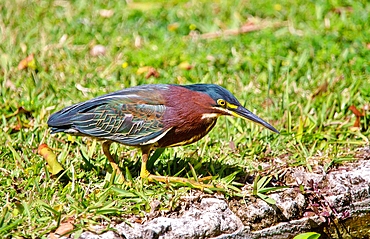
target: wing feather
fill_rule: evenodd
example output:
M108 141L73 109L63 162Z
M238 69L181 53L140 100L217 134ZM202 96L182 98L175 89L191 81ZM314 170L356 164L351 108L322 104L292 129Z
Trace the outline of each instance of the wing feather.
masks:
M146 88L136 87L106 95L68 107L52 115L47 123L52 129L53 133L58 132L76 133L82 135L119 142L128 145L142 145L148 142L156 141L160 139L168 129L165 129L162 119L166 110L165 103L159 91L165 89L166 85L155 85Z

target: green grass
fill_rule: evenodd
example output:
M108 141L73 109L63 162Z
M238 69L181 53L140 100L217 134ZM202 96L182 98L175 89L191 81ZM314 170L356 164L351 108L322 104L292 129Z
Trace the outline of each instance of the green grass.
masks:
M200 1L140 2L128 5L123 1L112 2L100 1L5 1L0 6L0 116L0 237L44 238L62 222L72 218L77 232L101 221L124 221L133 214L142 216L151 209L151 202L159 200L161 210L176 210L181 197L193 189L186 186L144 183L139 177L140 153L137 149L114 144L112 151L121 159L120 166L130 172L132 185L120 185L111 180L111 169L101 150L101 145L92 139L69 137L63 134L50 136L46 123L50 114L66 106L126 87L150 83L165 83L186 84L203 82L220 84L230 90L246 107L282 131L278 136L240 119L222 118L212 132L199 142L189 146L165 150L158 160L151 159L149 171L165 175L178 175L186 177L215 175L217 181L225 185L224 195L228 198L239 195L243 176L250 172L263 171L262 162L276 168L301 165L311 170L317 165L323 165L326 169L353 157L355 149L368 143L369 129L369 115L361 118L361 130L353 129L355 116L348 108L353 105L361 109L370 103L370 4L366 1L279 1ZM241 27L246 21L262 22L280 25L249 33L205 40L188 38L191 28L200 34ZM41 156L36 153L40 143L47 143L57 155L70 181L50 175ZM36 64L24 70L17 70L18 63L33 52ZM161 75L157 78L145 78L145 74L138 74L138 68L153 66ZM97 44L106 46L106 55L97 57L91 56L90 49ZM101 9L114 10L113 16L106 18L98 14ZM178 66L185 61L194 67L186 71ZM14 114L20 106L32 113ZM326 90L313 97L326 81L328 85ZM135 47L135 39L140 39L140 47ZM279 159L284 163L275 163L274 159Z

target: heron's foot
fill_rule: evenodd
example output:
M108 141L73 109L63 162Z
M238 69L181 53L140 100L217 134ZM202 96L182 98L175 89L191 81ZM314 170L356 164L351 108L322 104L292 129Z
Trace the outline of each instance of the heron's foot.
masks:
M213 178L211 177L213 176L208 176L204 178L199 178L198 181L197 181L190 179L180 177L168 176L162 176L149 174L147 177L141 177L148 179L149 182L163 182L168 184L169 183L175 183L190 184L192 187L197 188L202 190L205 188L220 188L220 186L218 185L207 184L203 183L203 181L207 181Z
M150 174L151 173L147 170L145 169L147 168L143 167L141 168L140 177L144 179L147 178L149 178Z

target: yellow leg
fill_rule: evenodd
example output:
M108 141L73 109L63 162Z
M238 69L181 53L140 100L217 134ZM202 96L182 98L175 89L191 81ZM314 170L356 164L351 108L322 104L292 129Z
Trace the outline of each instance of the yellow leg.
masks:
M112 142L110 141L104 141L102 147L103 145L103 151L110 163L112 167L113 171L115 171L117 176L119 177L119 182L122 183L125 181L124 177L118 166L110 152L110 146Z
M215 185L203 184L202 181L206 181L211 179L213 177L211 176L199 179L200 183L194 180L178 177L153 175L147 170L146 166L148 159L150 151L150 148L146 148L142 148L142 162L140 176L141 178L146 179L150 182L155 182L155 181L159 182L170 183L170 182L175 183L182 183L186 184L188 183L192 185L193 187L201 189L215 187ZM216 187L220 187L217 184Z

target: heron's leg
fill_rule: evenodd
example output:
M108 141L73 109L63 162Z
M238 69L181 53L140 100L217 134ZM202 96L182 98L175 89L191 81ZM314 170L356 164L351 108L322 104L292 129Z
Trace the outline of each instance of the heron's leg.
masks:
M142 161L140 175L141 178L148 178L150 174L146 167L147 162L149 157L150 151L150 147L143 147L141 148L142 154Z
M150 174L146 167L150 152L150 147L144 147L140 149L142 150L142 163L141 168L140 177L144 179L148 179L149 182L153 182L155 181L169 183L178 183L189 184L196 188L203 189L203 188L218 187L218 186L213 185L205 184L200 181L204 181L209 180L213 177L206 177L203 179L199 179L198 182L194 180L184 178L180 177L164 176Z
M102 147L103 147L103 151L105 155L109 161L112 167L113 171L115 171L117 176L119 177L120 182L124 182L125 180L123 175L117 164L114 159L110 152L110 147L112 143L111 141L104 141Z

